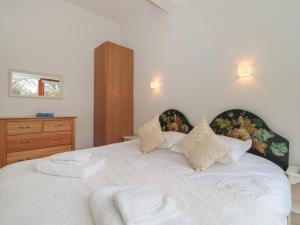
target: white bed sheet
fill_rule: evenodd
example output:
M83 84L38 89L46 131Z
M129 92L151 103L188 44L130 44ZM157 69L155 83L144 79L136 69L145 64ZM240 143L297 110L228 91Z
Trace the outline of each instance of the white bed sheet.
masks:
M180 207L197 220L196 224L203 225L239 224L239 220L242 214L241 208L245 207L247 212L253 210L258 218L262 215L277 222L271 225L286 225L288 216L291 206L290 188L286 177L281 169L271 162L248 153L239 160L239 165L229 165L215 164L205 172L196 172L192 170L188 162L183 155L164 149L159 149L149 154L144 155L138 150L138 146L129 141L122 143L96 148L86 149L96 156L102 156L108 159L106 167L100 170L93 176L86 180L50 176L37 173L34 168L37 162L43 159L22 162L8 166L0 170L0 225L94 225L89 203L90 197L98 188L115 185L129 185L143 183L151 183L155 184L167 192L179 202ZM182 190L195 188L193 194L198 191L198 198L186 193L180 197ZM250 222L262 225L269 225L266 223L260 223L253 218ZM260 216L255 210L264 211Z

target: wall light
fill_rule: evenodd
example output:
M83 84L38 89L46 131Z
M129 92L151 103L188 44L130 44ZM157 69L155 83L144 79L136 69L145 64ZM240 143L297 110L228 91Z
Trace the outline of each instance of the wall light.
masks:
M150 84L151 89L155 89L156 90L160 88L160 84L159 81L152 81Z
M238 65L238 75L241 76L251 76L253 72L253 66L249 65Z

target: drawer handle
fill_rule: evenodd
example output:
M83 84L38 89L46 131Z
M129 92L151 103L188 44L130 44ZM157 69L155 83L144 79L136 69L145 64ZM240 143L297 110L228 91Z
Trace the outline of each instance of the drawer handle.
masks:
M63 140L65 138L63 137L59 137L55 138L51 138L51 140L58 141L59 140Z
M28 144L32 141L28 140L22 140L18 142L21 144Z
M56 124L53 126L58 127L63 127L65 125L63 124Z
M32 127L30 126L21 126L18 128L23 129L28 129Z
M26 160L31 160L31 158L24 158L19 160L16 162L28 161Z

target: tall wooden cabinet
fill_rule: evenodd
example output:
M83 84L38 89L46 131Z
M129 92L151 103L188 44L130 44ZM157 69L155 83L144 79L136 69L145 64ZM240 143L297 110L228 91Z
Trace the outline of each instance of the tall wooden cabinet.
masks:
M133 134L133 50L110 42L106 42L95 49L94 64L95 68L94 85L94 146L100 146L114 143L121 142L123 136L128 136Z

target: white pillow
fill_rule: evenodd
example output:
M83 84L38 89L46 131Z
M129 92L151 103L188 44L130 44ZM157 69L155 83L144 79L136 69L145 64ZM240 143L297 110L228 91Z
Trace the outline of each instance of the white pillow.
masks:
M170 149L186 136L186 134L178 132L173 131L169 131L167 132L163 132L166 138L165 142L156 148L166 149ZM132 142L135 144L139 145L139 139L136 139Z
M186 135L186 134L178 132L173 131L170 131L166 132L162 132L164 133L166 137L166 140L163 144L158 147L160 148L164 148L169 149L171 148L184 138Z
M183 153L177 146L176 144L175 146L173 146L170 150L170 151L179 153L183 154Z
M233 163L237 164L238 159L241 157L251 148L252 144L252 139L250 139L246 141L244 141L237 139L225 136L219 136L221 139L229 145L231 150L228 154L217 160L218 163L227 164L233 164Z

